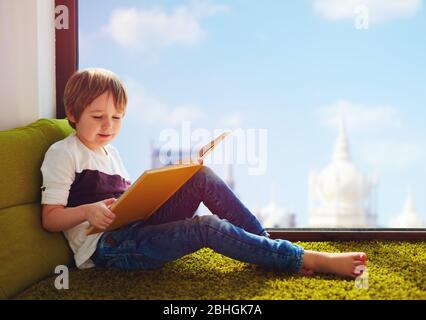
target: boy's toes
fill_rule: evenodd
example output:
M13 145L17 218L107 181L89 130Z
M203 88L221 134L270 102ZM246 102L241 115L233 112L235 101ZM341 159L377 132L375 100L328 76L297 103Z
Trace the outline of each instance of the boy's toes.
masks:
M367 258L367 257L365 253L361 252L354 252L353 254L352 252L352 257L353 261L360 261L364 263L365 265Z
M365 268L366 268L364 264L359 264L361 265L356 265L352 273L356 275L356 276L360 275L364 272Z
M358 260L356 260L353 262L354 266L364 265L364 261Z

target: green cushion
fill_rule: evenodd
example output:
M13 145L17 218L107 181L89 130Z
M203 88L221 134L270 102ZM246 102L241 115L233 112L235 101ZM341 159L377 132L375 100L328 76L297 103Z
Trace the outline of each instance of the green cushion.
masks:
M65 137L73 131L66 120L58 120L42 119L27 126L5 131L0 131L0 264L0 298L8 298L53 272L55 267L60 264L70 264L72 260L72 254L62 233L48 233L41 226L41 208L40 203L42 178L40 169L45 153L51 144Z
M20 204L40 202L41 193L40 190L42 179L40 169L45 153L51 144L67 136L73 130L68 124L66 120L52 120L42 119L25 127L0 132L0 170L1 174L0 185L0 209Z

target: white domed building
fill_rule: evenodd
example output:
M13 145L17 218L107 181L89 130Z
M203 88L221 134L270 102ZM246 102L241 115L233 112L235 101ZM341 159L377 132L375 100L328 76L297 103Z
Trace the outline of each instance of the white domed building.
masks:
M396 228L422 228L424 224L422 220L416 211L414 205L412 197L410 192L408 192L403 209L402 213L394 218L391 222L391 227Z
M351 161L350 153L345 130L344 124L342 119L334 152L331 163L318 173L314 171L309 175L309 227L317 227L340 228L345 227L356 228L377 227L376 202L377 178L365 176Z
M256 214L257 218L261 221L262 225L267 228L296 228L295 214L287 209L279 207L275 202L271 202L270 204L260 210L256 210Z
M296 214L287 209L279 206L276 201L275 190L273 186L271 193L271 198L270 203L261 209L254 210L255 215L260 221L265 228L296 228Z

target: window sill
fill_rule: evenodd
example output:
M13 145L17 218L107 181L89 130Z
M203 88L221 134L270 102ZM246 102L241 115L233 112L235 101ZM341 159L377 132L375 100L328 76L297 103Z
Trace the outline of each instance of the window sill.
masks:
M347 241L370 240L384 240L407 241L426 241L426 229L422 228L415 229L387 228L270 228L265 229L268 231L272 239L285 239L291 241Z

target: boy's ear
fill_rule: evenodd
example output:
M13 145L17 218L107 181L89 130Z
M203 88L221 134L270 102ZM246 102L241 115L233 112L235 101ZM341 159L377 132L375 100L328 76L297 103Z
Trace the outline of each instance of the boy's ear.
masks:
M70 109L66 108L65 111L67 117L69 121L74 122L72 123L76 123L76 120L74 116L69 110Z

